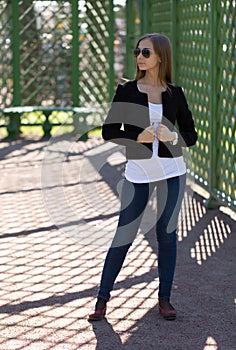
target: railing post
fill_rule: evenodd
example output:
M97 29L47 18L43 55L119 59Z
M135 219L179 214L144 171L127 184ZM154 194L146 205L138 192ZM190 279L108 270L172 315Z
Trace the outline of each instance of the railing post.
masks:
M72 20L71 26L72 32L72 63L71 61L72 67L72 100L73 106L79 106L79 93L80 95L79 86L79 80L80 76L79 65L79 22L78 24L79 19L78 0L73 0L72 2L71 0Z
M71 24L72 36L72 63L71 61L72 67L71 75L72 85L72 103L74 107L79 106L80 104L80 98L79 81L80 77L79 54L79 17L78 0L72 0L71 2L72 20ZM77 113L73 113L73 117L74 133L76 133L80 131L79 121Z
M178 76L177 65L177 19L178 15L177 11L178 7L178 0L172 0L171 3L171 36L172 52L172 56L173 76L173 82L177 83Z
M109 38L108 37L109 43L108 42L109 48L109 77L108 75L109 80L108 91L109 89L109 94L108 99L109 97L109 103L112 99L114 94L114 86L115 82L114 71L114 13L113 0L110 0L109 3L109 20L108 24Z
M13 106L15 106L20 105L21 101L21 93L20 72L20 32L19 11L19 1L17 0L12 0L12 2L9 2L9 6L12 6L12 36L11 40L12 56L13 79L13 103L12 101Z
M130 79L132 79L134 75L134 60L132 55L132 51L134 48L134 42L136 38L136 34L135 13L135 5L133 0L126 0L126 52L126 61L125 68L126 66L125 74L125 78Z
M206 204L208 208L216 208L219 204L216 198L213 193L214 189L217 188L217 173L216 169L217 153L217 109L218 111L217 105L218 101L217 96L217 70L218 66L217 57L218 52L217 47L217 5L218 1L212 0L210 2L210 45L211 49L210 62L210 68L209 66L210 74L210 131L211 135L210 148L210 158L209 181L209 187L210 197L207 201Z
M140 35L143 35L149 32L150 25L149 21L150 17L150 0L139 0L139 7L140 25Z

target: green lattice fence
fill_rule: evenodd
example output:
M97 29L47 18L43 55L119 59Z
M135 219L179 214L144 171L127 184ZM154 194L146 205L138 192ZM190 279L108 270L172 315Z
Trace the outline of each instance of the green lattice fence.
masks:
M158 24L158 27L160 27L162 32L169 36L171 35L171 19L172 21L171 14L171 1L162 0L160 1L152 1L151 0L149 9L151 14L152 14L152 18L150 19L148 24L150 33L151 32L155 32Z
M219 39L219 47L222 49L217 52L216 60L218 64L217 77L216 81L218 94L217 99L217 105L216 114L218 118L216 138L216 143L218 147L216 155L216 163L217 187L213 190L221 195L226 196L225 200L234 199L234 204L236 205L235 196L236 198L236 184L235 180L236 170L236 100L235 92L236 88L236 1L229 1L218 9L219 14L217 36Z
M73 106L93 106L109 102L113 93L114 82L113 57L114 23L113 0L95 1L34 1L0 0L0 43L1 47L0 66L0 108L18 105ZM184 87L191 107L199 134L199 140L195 148L190 150L195 169L195 179L214 196L236 208L235 193L235 149L236 145L235 124L235 17L235 0L210 1L194 0L127 0L127 33L126 48L130 52L138 35L147 32L161 32L170 36L173 48L175 81ZM132 78L134 69L132 61L127 59L127 70L124 77ZM40 113L34 123L43 123L42 117ZM0 115L0 125L5 122Z
M214 1L210 2L202 1L184 1L178 3L178 35L176 35L176 59L177 81L185 87L188 95L188 99L194 114L199 135L198 146L190 150L197 181L211 192L213 196L230 205L236 206L236 192L235 177L236 165L235 148L236 144L235 103L235 81L236 77L235 70L235 32L236 8L235 1Z
M197 180L205 186L208 186L210 181L210 174L209 170L211 166L210 160L211 142L211 132L210 128L211 120L211 107L210 102L211 78L209 69L211 58L210 26L209 5L204 5L205 1L189 1L187 5L185 1L180 1L178 8L178 21L178 34L176 37L177 46L176 57L176 81L185 88L198 131L199 137L197 146L190 150L194 164L194 170L196 174Z
M216 198L222 202L236 208L236 186L235 182L236 164L235 150L236 146L236 126L235 119L236 115L235 92L236 71L235 66L236 48L236 1L223 0L219 1L187 0L145 0L139 0L139 6L142 10L139 14L141 22L140 28L142 33L149 32L159 32L168 35L172 42L173 53L174 77L175 83L184 86L188 101L193 113L199 135L198 144L190 150L196 181L210 192L213 199Z
M97 1L80 1L76 0L64 1L45 1L19 0L4 1L0 0L0 43L1 47L0 66L0 109L13 106L49 106L70 107L74 106L91 107L109 102L114 90L114 78L113 55L114 27L113 0ZM42 123L42 114L39 113L39 118L33 121L33 125ZM58 124L60 122L55 114L50 122ZM26 122L27 114L21 120Z
M86 35L86 39L81 46L80 53L81 62L80 69L81 73L80 86L83 93L81 96L81 103L85 104L89 101L96 105L97 104L103 105L109 101L114 91L114 75L113 64L114 59L112 54L114 37L114 21L111 1L107 0L103 1L85 1L85 15L83 19L85 27L87 28ZM87 41L90 44L88 49Z
M12 99L12 92L13 72L13 68L11 62L12 58L12 54L10 45L11 31L11 26L9 12L6 5L4 1L0 1L0 16L1 20L0 29L1 30L0 41L1 54L0 63L0 108L11 105Z

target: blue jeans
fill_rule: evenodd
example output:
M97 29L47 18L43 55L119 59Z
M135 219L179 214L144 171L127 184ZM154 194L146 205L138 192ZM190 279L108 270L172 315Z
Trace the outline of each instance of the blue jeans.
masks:
M158 261L159 283L159 297L170 297L174 275L176 262L177 240L176 230L178 222L178 218L185 189L186 175L183 175L156 182L139 184L137 183L132 183L125 179L123 183L121 197L121 209L116 233L107 254L104 265L101 280L98 296L108 301L116 278L121 269L127 253L135 238L140 225L143 214L152 193L156 190L158 211L155 225L158 244Z

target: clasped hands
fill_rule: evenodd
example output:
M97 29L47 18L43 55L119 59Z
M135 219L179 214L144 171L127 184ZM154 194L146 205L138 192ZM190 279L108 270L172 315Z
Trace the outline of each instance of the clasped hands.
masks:
M138 136L137 141L141 143L153 143L156 136L159 141L163 142L172 141L175 139L175 135L174 132L170 131L166 126L159 122L157 130L155 132L154 125L152 125L144 129Z

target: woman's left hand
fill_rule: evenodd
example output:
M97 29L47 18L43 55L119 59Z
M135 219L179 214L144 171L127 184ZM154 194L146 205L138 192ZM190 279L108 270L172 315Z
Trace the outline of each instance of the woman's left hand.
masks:
M175 135L173 131L172 133L166 126L161 123L160 123L156 131L156 135L159 141L163 142L172 141L175 139Z

